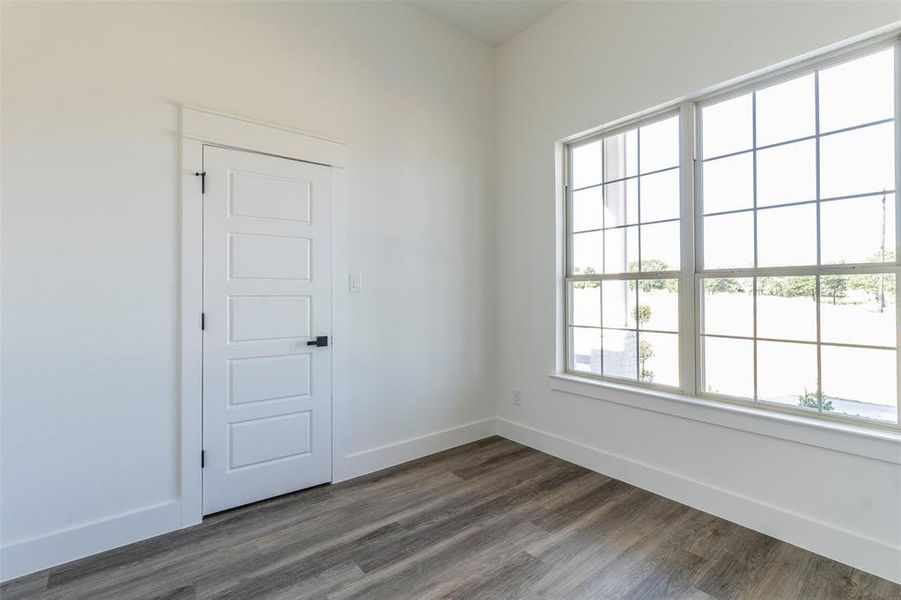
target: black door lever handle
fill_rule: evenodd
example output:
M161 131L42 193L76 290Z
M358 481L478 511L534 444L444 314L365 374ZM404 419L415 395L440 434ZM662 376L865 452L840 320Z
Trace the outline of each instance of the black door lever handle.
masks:
M309 346L324 347L328 347L328 336L317 336L315 340L308 341L307 344Z

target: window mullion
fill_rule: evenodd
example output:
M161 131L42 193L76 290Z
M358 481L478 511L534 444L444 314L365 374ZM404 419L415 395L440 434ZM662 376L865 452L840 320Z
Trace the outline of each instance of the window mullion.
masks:
M680 245L681 266L679 281L679 370L681 387L684 393L692 395L697 391L696 377L697 337L696 328L695 241L694 165L695 161L695 127L694 123L695 111L694 103L685 102L680 105Z
M818 266L822 264L821 215L821 185L820 181L821 163L820 112L819 69L814 74L814 112L815 138L815 160L816 220L816 253ZM817 391L817 410L819 414L823 412L822 358L821 333L821 276L817 273L815 281L816 319L816 343Z
M574 229L572 217L573 209L573 193L572 170L571 166L573 153L572 146L566 146L564 164L564 211L563 220L565 229L564 236L563 268L565 276L570 276L573 272L572 263L573 231Z
M894 63L895 71L894 75L895 125L894 147L895 155L895 178L894 189L898 190L901 185L901 146L901 38L897 38L894 45ZM897 273L895 282L896 288L895 310L896 314L896 426L901 427L901 352L898 347L901 342L901 303L898 299L898 285L899 277ZM894 197L896 226L895 224L895 266L901 264L901 210L899 210L899 194L896 190Z
M704 154L702 130L703 124L703 113L699 103L695 102L689 116L693 121L692 135L690 139L692 151L689 158L692 187L691 193L687 195L687 201L690 205L693 230L693 269L691 287L693 313L691 334L693 347L692 354L689 360L695 364L690 377L694 378L691 393L700 394L706 390L700 388L705 380L705 347L701 334L703 294L701 288L701 273L705 270L704 257L704 205L703 182L703 158Z
M601 237L601 245L600 272L606 275L607 213L607 187L606 174L607 164L606 145L604 138L600 138L601 172L601 224L602 228ZM606 342L604 332L604 304L603 300L604 292L604 285L603 280L598 280L599 307L600 309L599 321L600 329L600 364L602 377L606 371L605 362Z
M636 142L637 146L636 155L637 159L636 166L637 183L636 188L637 205L636 224L638 243L638 259L637 272L642 273L642 237L641 214L641 129L640 125L636 130ZM636 382L642 382L641 353L641 337L639 317L639 310L641 294L641 288L636 281L635 292L635 304L634 308L635 322L635 344L636 378ZM628 230L626 230L626 244L628 244ZM628 264L625 264L626 270L630 270ZM624 139L624 145L628 142Z
M822 265L768 267L756 269L750 267L744 268L734 268L716 269L698 272L705 278L745 278L757 276L762 277L780 277L826 275L839 275L893 273L897 265L894 261L884 263L861 263Z
M753 264L755 271L759 268L758 253L758 205L757 164L758 160L757 141L757 126L756 91L751 91L751 98L752 171L753 233ZM757 325L758 319L758 277L753 277L752 282L752 288L753 294L752 299L753 313L752 320L753 335L752 342L752 352L753 398L755 402L759 401L758 380L758 329Z
M564 250L563 262L564 276L564 295L563 299L564 305L564 332L563 341L565 345L564 352L564 365L566 370L575 369L575 363L573 348L574 333L571 325L572 319L571 315L572 287L568 278L573 272L572 265L573 231L572 222L572 146L567 146L565 154L564 193L564 212L563 219L566 229L563 236Z

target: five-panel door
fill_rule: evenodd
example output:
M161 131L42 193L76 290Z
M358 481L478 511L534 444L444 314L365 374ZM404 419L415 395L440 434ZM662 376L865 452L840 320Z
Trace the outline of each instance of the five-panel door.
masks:
M207 514L330 481L331 469L331 346L309 345L320 336L329 336L331 319L330 240L331 171L329 167L249 152L204 146L203 288L204 323L203 344L203 512Z

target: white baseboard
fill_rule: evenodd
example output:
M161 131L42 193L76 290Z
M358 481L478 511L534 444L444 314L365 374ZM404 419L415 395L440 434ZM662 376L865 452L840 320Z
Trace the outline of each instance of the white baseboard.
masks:
M0 582L11 579L182 528L182 509L180 501L173 501L16 542L0 549ZM487 437L495 435L495 419L492 417L369 450L352 454L340 461L336 461L335 482L359 476Z
M876 539L694 480L544 431L501 418L487 418L377 448L351 454L336 463L335 482L352 478L497 434L565 460L612 477L890 580L901 583L901 548ZM178 500L143 509L14 543L0 549L0 582L181 528L181 508Z
M350 454L341 460L336 459L334 477L335 483L380 470L389 467L491 436L495 434L495 417L485 419L438 431L376 448Z
M499 435L549 454L725 519L827 557L901 584L901 548L876 539L722 489L645 464L506 419L497 418L497 431Z
M67 562L175 530L181 528L181 510L179 501L172 501L109 518L92 522L13 543L0 549L0 581L5 581Z

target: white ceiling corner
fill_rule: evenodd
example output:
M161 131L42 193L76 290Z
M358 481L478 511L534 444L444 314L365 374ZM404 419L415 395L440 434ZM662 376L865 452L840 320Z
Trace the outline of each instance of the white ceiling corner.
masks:
M492 47L500 46L546 16L565 3L567 0L407 0L408 3L461 31L465 32Z

